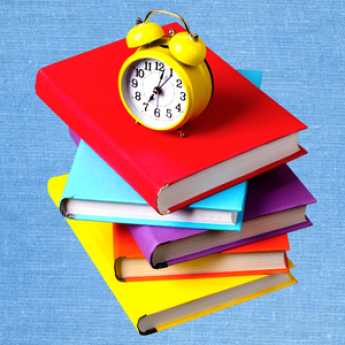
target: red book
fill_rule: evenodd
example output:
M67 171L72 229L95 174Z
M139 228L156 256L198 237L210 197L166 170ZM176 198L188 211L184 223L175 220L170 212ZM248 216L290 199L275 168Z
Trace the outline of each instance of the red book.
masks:
M123 62L135 51L126 47L124 39L43 68L37 73L36 92L41 99L105 161L137 191L152 207L162 214L167 214L294 159L306 153L298 144L298 132L308 128L208 48L206 59L212 72L214 83L214 93L208 108L196 119L187 123L184 127L186 138L181 139L176 131L168 132L155 131L134 123L133 119L126 111L121 101L117 87L118 75ZM172 28L179 32L182 28L175 23L164 27L165 31Z
M161 269L153 269L147 261L127 228L124 224L113 224L114 251L115 261L114 268L116 277L119 281L128 282L138 281L161 280L200 278L253 275L261 275L283 273L287 273L289 268L285 251L290 249L287 235L285 234L238 247L217 254L213 254L200 258L180 263Z

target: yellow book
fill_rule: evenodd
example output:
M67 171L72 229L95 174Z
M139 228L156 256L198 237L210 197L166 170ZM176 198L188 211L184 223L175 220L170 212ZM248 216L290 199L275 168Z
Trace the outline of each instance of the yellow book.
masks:
M176 280L121 283L114 276L114 259L113 228L111 223L106 223L70 220L66 219L79 240L106 282L140 334L144 335L165 329L249 300L296 283L296 279L289 273L271 275L241 276L218 278L211 278ZM56 206L58 206L68 175L51 178L48 183L48 191Z

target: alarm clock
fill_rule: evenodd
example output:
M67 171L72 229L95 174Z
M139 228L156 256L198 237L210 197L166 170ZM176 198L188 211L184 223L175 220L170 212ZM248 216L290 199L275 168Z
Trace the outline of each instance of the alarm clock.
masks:
M212 75L206 60L206 46L198 35L190 32L188 25L182 17L172 12L163 10L153 10L148 13L144 21L137 19L137 25L130 30L126 39L129 48L140 47L123 64L119 74L118 86L121 99L129 114L134 118L136 122L155 130L166 131L178 129L182 137L184 134L182 127L185 123L198 117L207 107L212 97L213 89ZM153 13L167 14L182 20L186 30L177 34L173 29L169 30L169 35L165 36L162 28L156 23L147 21Z

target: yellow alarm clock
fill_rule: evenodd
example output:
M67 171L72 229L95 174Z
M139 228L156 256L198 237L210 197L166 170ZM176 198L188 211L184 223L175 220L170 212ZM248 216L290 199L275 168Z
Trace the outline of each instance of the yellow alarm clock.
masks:
M141 47L125 61L120 71L118 85L121 98L126 109L136 122L155 130L165 131L178 129L181 135L184 135L182 127L186 122L196 118L205 110L211 100L213 89L213 84L211 72L205 60L206 54L206 47L202 40L197 35L190 32L188 25L182 17L172 12L163 10L154 10L148 13L144 22L139 17L135 27L130 30L127 36L127 44L129 48ZM168 14L181 20L184 24L186 31L178 33L171 29L168 36L164 36L163 29L158 24L148 21L149 17L155 13Z

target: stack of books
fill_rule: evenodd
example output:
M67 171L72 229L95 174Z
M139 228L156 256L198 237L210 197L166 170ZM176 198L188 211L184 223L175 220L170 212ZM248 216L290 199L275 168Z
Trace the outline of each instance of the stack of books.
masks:
M117 88L118 73L123 62L134 52L121 40L40 69L37 77L36 90L39 97L69 126L71 135L78 147L75 159L69 174L51 178L48 183L49 193L138 331L143 335L153 333L285 287L297 282L289 271L293 266L285 253L290 249L287 234L312 225L306 214L306 206L316 202L314 198L286 163L307 153L298 143L298 133L307 127L260 90L262 72L258 71L236 71L209 49L206 57L214 78L214 93L210 104L204 113L184 127L186 138L180 138L176 132L158 132L136 124L121 103ZM178 29L177 24L170 24L165 29Z

